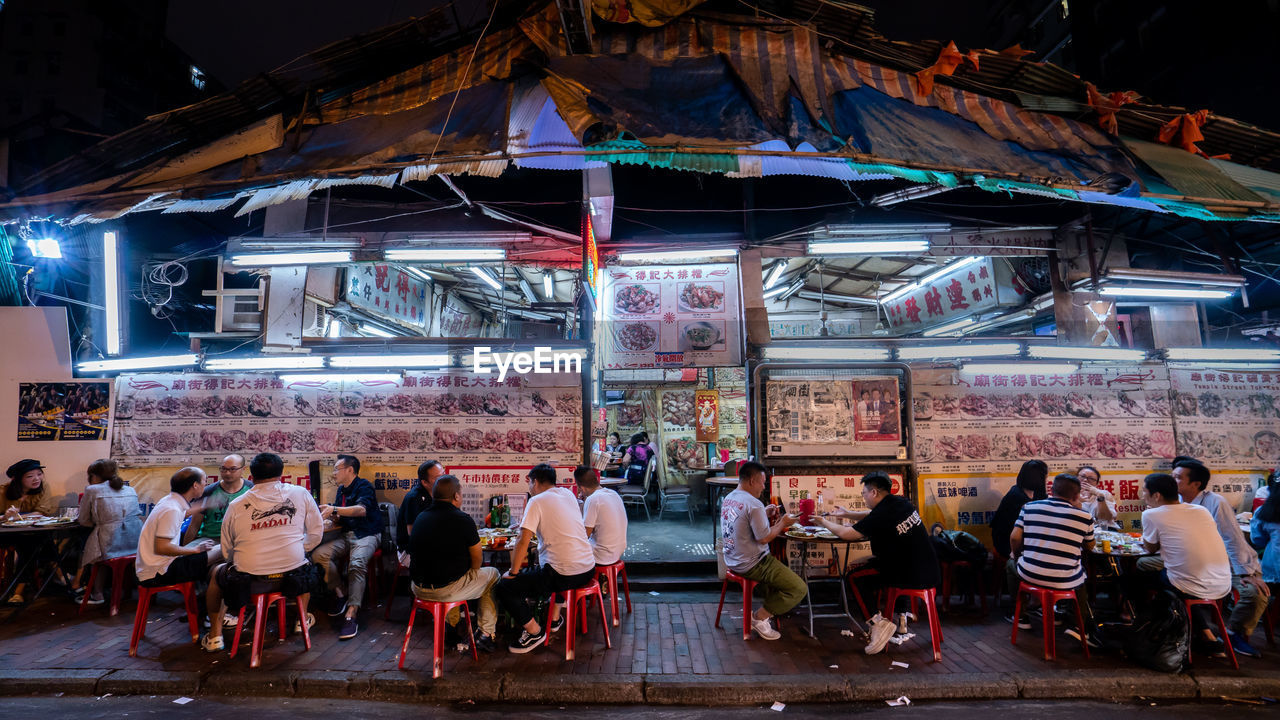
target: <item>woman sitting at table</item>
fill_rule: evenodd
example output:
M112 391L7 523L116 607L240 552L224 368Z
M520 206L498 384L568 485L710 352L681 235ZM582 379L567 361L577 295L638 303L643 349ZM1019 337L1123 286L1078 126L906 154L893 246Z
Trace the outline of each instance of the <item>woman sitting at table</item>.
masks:
M636 433L631 436L630 444L625 453L622 462L622 466L625 470L625 476L630 483L637 484L643 483L645 470L654 453L649 444L645 433Z
M88 486L82 496L78 518L80 524L93 529L87 540L81 556L80 569L72 589L79 601L86 589L82 585L86 578L86 571L93 563L134 554L137 547L143 519L136 490L125 484L119 474L116 460L98 459L87 468ZM94 587L89 589L88 605L103 604L102 589L108 573L99 572Z
M43 465L35 459L23 459L9 466L6 472L11 481L4 488L3 499L5 510L4 521L19 521L24 514L38 513L50 518L58 513L58 499L51 493L47 492L44 483ZM35 546L23 541L14 543L16 555L14 567L21 567ZM25 582L17 584L8 601L10 605L20 605L24 603ZM55 569L55 575L65 586L65 580L60 570Z

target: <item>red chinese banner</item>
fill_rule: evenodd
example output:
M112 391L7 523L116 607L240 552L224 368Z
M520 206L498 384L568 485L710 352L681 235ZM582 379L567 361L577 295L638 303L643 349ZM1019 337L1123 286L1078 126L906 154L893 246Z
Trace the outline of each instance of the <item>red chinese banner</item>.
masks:
M696 439L698 443L710 443L717 442L719 437L719 393L715 390L697 390L695 399Z
M891 328L900 332L909 332L942 324L947 321L968 317L998 307L1001 300L998 284L991 258L984 257L977 261L961 264L957 262L954 270L885 304L885 309Z

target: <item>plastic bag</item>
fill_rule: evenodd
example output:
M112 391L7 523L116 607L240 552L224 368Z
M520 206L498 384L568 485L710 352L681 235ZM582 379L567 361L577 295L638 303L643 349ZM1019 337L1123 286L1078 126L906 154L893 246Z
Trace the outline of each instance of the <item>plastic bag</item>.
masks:
M1182 672L1188 663L1188 655L1191 633L1191 626L1182 601L1168 590L1158 593L1148 607L1137 615L1124 644L1124 652L1133 661L1144 667L1162 672L1175 673Z

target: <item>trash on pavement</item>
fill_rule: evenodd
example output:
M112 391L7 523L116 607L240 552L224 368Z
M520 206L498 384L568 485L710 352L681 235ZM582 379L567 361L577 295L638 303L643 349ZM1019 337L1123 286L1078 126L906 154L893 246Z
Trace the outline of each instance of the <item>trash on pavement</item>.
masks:
M174 700L173 703L181 705L184 705L193 701L193 698L188 697L180 697Z
M780 712L784 710L786 706L784 703L775 701L771 706L771 710Z
M885 702L892 707L902 706L906 706L911 704L910 700L906 695L901 696L894 700L889 700Z

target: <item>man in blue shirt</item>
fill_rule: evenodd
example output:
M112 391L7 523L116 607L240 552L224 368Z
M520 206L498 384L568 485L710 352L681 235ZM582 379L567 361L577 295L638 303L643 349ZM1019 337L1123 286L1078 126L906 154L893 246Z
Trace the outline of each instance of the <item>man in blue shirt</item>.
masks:
M378 545L382 530L382 521L372 484L359 476L360 461L353 455L339 455L334 466L335 477L339 485L333 505L320 505L322 517L333 520L334 524L343 531L341 536L322 545L313 552L312 560L324 570L326 583L335 600L329 614L334 617L346 614L339 633L340 640L354 638L358 631L356 616L365 591L368 565ZM344 568L346 577L345 594L342 579Z

